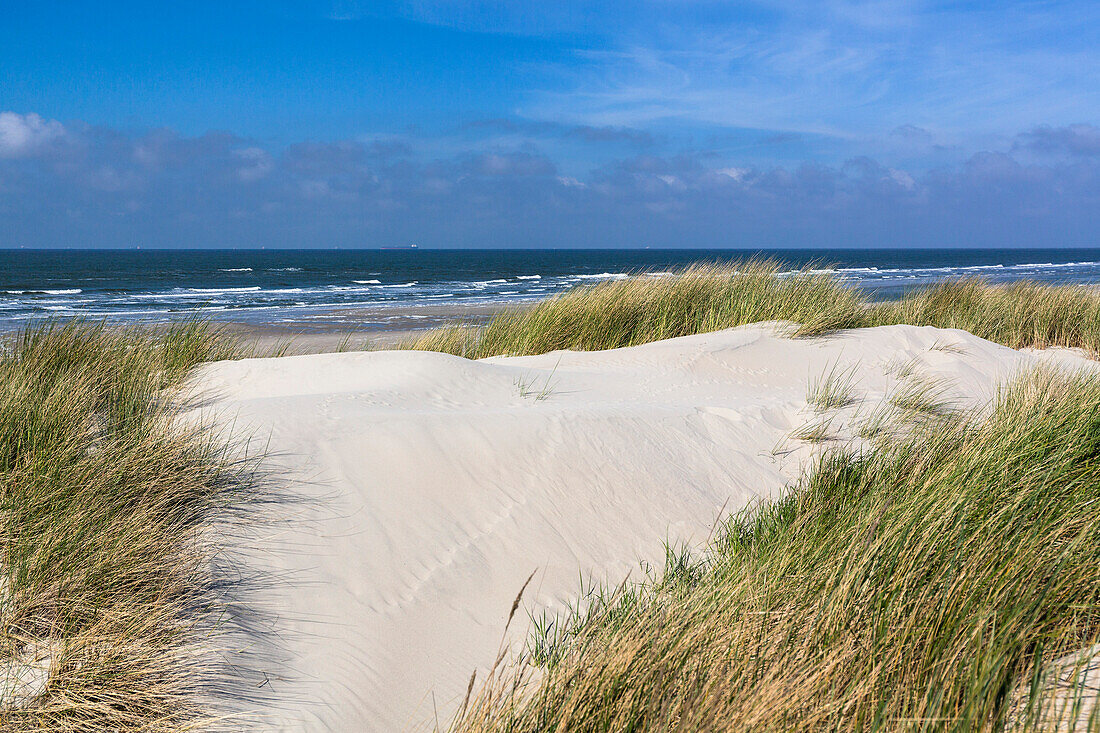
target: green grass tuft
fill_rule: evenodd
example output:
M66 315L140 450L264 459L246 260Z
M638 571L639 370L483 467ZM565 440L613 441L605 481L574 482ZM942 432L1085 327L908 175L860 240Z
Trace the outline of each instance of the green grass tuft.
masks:
M6 674L0 721L3 731L176 731L198 725L212 713L200 706L198 693L214 673L210 659L195 650L199 635L211 633L213 609L208 547L200 529L220 513L246 502L254 487L247 467L229 462L223 449L199 432L172 425L175 395L172 390L195 363L234 355L235 347L203 322L175 325L158 334L72 322L39 326L19 334L0 359L0 654ZM14 679L35 655L49 674L44 686L18 687Z
M806 402L819 412L825 412L850 406L857 401L854 382L857 365L853 365L845 369L841 369L838 363L834 363L827 372L812 379L808 386Z
M736 267L698 265L669 277L645 275L578 288L523 309L512 310L494 317L486 327L458 326L431 331L407 344L405 348L440 351L473 359L499 355L539 354L561 349L593 350L617 348L763 321L792 321L799 335L811 335L854 325L862 318L863 305L859 293L843 286L826 274L807 271L781 276L777 264L757 260Z
M1009 285L993 286L979 279L946 280L919 290L895 302L878 304L868 309L865 325L907 324L962 329L982 338L1014 348L1046 348L1054 346L1080 348L1094 354L1100 352L1100 296L1095 289L1076 286L1054 286L1025 281Z

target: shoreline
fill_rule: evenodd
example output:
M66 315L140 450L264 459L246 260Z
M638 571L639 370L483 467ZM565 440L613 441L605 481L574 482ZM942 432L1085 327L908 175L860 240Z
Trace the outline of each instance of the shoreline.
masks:
M286 355L323 353L341 350L364 350L393 347L426 331L444 326L461 324L482 325L498 314L516 306L503 304L449 305L423 305L343 308L326 311L323 317L302 318L280 323L258 323L240 320L212 320L214 327L239 340L242 346L253 349L259 353L270 353L283 348ZM348 325L349 319L368 325L357 327ZM387 325L379 325L378 321L384 315Z
M526 306L536 301L520 305L493 303L431 305L373 306L335 308L280 322L260 322L238 319L208 318L212 327L237 341L244 349L260 355L276 354L297 355L334 352L341 350L365 350L394 347L426 331L444 326L464 324L482 325L501 312ZM137 327L155 333L163 331L174 324L194 318L205 320L204 314L197 311L177 318L136 320L86 318L87 323L105 322L111 328ZM0 325L0 345L9 344L16 334L50 319L40 319ZM79 319L64 317L56 319L60 324Z

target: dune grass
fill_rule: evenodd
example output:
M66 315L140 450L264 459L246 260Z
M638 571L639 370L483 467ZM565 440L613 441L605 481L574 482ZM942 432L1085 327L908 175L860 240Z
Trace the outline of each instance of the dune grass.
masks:
M733 265L697 265L668 276L645 275L580 287L525 308L512 309L494 317L486 326L454 326L433 330L404 344L404 348L439 351L469 358L546 353L557 349L590 350L617 348L764 321L790 321L796 324L792 336L815 336L840 329L899 324L964 329L980 337L1015 348L1059 346L1081 348L1095 354L1100 352L1100 296L1091 289L1024 282L999 287L976 279L950 280L921 289L893 302L873 303L864 292L847 287L827 272L816 269L784 274L775 262L755 261Z
M1089 708L1074 709L1051 688L1050 663L1098 643L1100 628L1100 379L1041 370L1006 387L989 415L951 413L893 436L861 455L835 453L785 499L731 519L702 558L675 562L663 578L598 600L570 631L536 645L539 676L524 666L496 676L475 695L455 727L459 731L938 730L1054 729L1058 713L1065 725ZM1100 712L1074 730L1100 730Z
M216 670L197 644L214 626L208 542L200 530L214 516L245 504L253 486L248 467L228 462L224 450L201 434L170 425L174 407L171 390L195 363L234 355L234 347L203 322L176 325L157 335L76 322L40 326L20 334L0 357L0 729L7 731L179 731L198 725L211 713L198 702Z
M806 402L818 412L825 412L849 406L856 401L853 381L855 377L856 365L841 370L838 363L834 363L827 372L810 380L807 391Z
M785 320L799 323L798 334L813 334L850 326L862 317L863 302L858 292L843 287L827 274L808 271L780 276L777 264L758 261L731 267L697 264L671 276L636 277L577 288L529 307L498 314L485 327L459 326L433 330L404 346L415 349L441 351L473 359L497 355L538 354L560 349L593 350L616 348L763 321Z
M1047 285L1026 281L1005 285L993 286L979 279L945 280L918 290L897 301L877 304L869 308L862 326L887 325L904 323L966 330L982 338L1014 348L1045 348L1054 346L1080 348L1094 354L1100 352L1100 297L1094 289L1064 285Z

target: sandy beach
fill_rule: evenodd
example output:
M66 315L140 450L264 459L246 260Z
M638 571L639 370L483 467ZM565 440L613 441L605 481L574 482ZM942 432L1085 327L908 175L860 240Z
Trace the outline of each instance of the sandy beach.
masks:
M630 574L663 567L665 544L697 546L704 543L721 511L732 512L777 496L823 450L852 440L858 429L905 382L918 377L939 384L953 404L970 408L987 404L1000 384L1024 369L1046 361L1094 369L1095 363L1067 350L1022 353L956 330L895 326L854 330L816 339L786 339L775 324L762 324L601 352L568 352L473 361L436 353L388 351L309 355L212 363L199 368L191 385L210 400L193 418L213 422L268 448L268 464L299 497L257 538L235 549L241 565L275 580L250 602L271 622L263 644L243 648L235 660L251 697L261 688L260 728L287 731L424 729L449 718L460 703L473 669L482 677L499 652L509 607L526 578L535 573L508 639L511 650L524 640L532 614L561 612L577 600L582 584L617 584ZM829 373L849 373L856 402L823 415L806 402L813 384ZM826 425L830 438L821 444L796 437L817 424Z

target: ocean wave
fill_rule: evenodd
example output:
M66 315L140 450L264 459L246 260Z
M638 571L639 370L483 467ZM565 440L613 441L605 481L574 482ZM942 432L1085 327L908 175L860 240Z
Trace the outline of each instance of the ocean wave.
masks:
M187 288L185 292L199 294L221 294L251 292L256 292L262 289L260 286L250 286L246 287L220 288Z
M629 277L628 273L617 273L603 272L605 273L593 274L578 274L571 276L580 279L620 279Z
M1023 268L1028 267L1041 267L1054 269L1059 268L1080 267L1097 266L1100 262L1090 261L1083 261L1081 262L1057 263L1031 263L1009 266L1013 267Z
M387 288L404 288L416 286L418 284L418 280L406 283L400 284L393 284L383 285L380 287Z
M498 284L504 284L508 282L506 279L492 279L494 280L476 281L471 281L469 284L476 287L481 287Z
M72 295L84 292L78 288L72 288L70 289L42 289L20 290L6 290L5 293L12 295Z
M272 272L299 272L303 269L299 267L286 267L284 268L269 268L265 271Z
M360 284L381 284L381 281L374 279L369 280L354 280L355 283Z
M1035 263L963 265L928 267L853 267L816 269L807 271L813 273L864 273L872 275L902 275L918 277L922 275L937 274L962 274L970 272L1001 271L1014 271L1034 269L1052 269L1100 266L1100 262L1089 261L1058 263L1047 262ZM792 274L797 271L792 271L782 274Z
M248 267L244 268L224 268L218 270L221 272L252 272L254 268Z
M380 287L372 286L336 285L332 285L319 288L313 288L307 292L326 293L368 293L377 295Z
M538 280L542 278L542 276L537 274L535 275L520 275L516 276L516 279L521 280Z
M189 299L204 298L216 295L242 293L252 293L259 292L262 288L258 286L230 288L178 288L164 292L142 293L135 293L127 296L128 298L141 300L176 299Z

